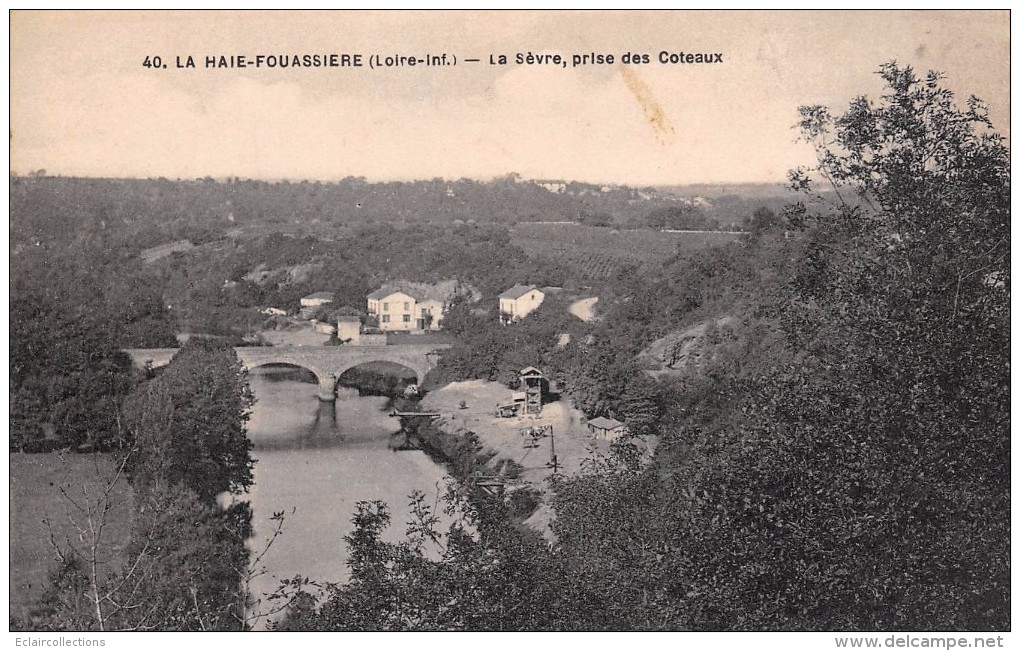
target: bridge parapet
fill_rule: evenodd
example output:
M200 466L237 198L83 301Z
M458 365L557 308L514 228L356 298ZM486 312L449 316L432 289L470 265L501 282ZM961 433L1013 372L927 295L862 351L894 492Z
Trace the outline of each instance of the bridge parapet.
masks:
M400 344L392 345L321 346L235 347L238 358L247 370L270 364L288 364L308 369L315 375L319 383L319 397L323 400L334 400L337 380L348 369L370 362L389 362L404 366L415 372L418 383L423 382L426 374L436 365L440 351L449 348L450 344ZM163 349L126 349L134 364L140 368L150 367L157 368L168 364L178 349L167 348Z

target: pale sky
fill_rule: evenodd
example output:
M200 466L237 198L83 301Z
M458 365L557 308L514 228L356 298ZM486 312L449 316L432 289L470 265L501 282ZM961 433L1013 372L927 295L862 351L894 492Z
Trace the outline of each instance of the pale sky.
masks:
M945 72L961 103L972 93L990 103L992 120L1001 134L1009 133L1009 12L363 12L16 12L11 15L11 167L21 175L37 169L60 175L170 178L225 177L332 180L355 175L374 180L465 177L485 179L515 171L525 178L582 180L599 183L661 184L783 181L788 168L811 161L811 153L793 130L799 104L826 104L839 113L856 94L878 95L882 84L874 72L887 59ZM206 55L361 53L366 68L205 69ZM457 66L368 69L368 56L445 54L457 57ZM657 62L660 52L722 53L723 63L671 65ZM564 55L568 67L515 65L515 53ZM570 67L574 53L614 54L613 65ZM619 61L624 51L650 55L649 64L625 65ZM165 71L142 67L145 56L161 55ZM176 57L193 56L197 69L176 69ZM490 66L489 55L509 57L509 66Z

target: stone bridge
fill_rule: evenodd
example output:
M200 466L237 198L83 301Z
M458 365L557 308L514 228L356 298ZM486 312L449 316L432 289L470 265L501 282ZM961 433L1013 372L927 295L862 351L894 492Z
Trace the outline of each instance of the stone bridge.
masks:
M450 344L398 344L392 345L294 346L264 347L238 347L234 348L246 371L269 364L286 364L305 368L315 375L319 384L319 399L325 401L335 401L337 381L346 370L370 362L391 362L405 367L415 372L419 384L423 382L426 374L436 365L441 350L449 348ZM126 349L134 364L141 369L147 366L156 368L167 365L178 349L174 348L156 349Z

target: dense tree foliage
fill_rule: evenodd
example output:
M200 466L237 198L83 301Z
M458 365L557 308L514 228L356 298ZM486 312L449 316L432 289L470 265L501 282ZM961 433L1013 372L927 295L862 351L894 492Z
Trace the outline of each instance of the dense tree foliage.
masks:
M381 540L382 531L391 523L387 507L381 503L359 503L353 519L356 528L346 538L351 579L344 585L329 585L320 603L309 601L304 609L294 609L278 626L283 630L492 630L515 631L562 630L573 625L568 619L572 594L562 565L548 553L536 536L511 526L499 505L476 495L482 510L467 517L471 531L455 524L446 535L435 531L435 515L419 494L412 497L413 522L408 524L406 542L388 543Z
M656 466L663 477L656 502L645 510L640 547L663 550L664 594L676 607L672 627L713 629L1001 629L1009 627L1009 497L1008 317L1009 153L989 130L979 102L957 110L935 75L917 80L910 69L889 65L881 70L890 89L878 104L860 98L838 119L819 108L803 109L805 135L820 149L819 176L833 182L834 192L787 215L788 223L804 229L786 251L796 254L794 274L774 285L753 315L779 337L736 373L709 383L737 413L716 412L721 399L694 392L669 432ZM609 562L638 562L638 557L598 542L584 551ZM624 488L581 483L574 491L595 491L605 503ZM606 531L615 530L623 506L600 515ZM807 170L793 178L805 190L812 188ZM572 534L570 521L562 520L564 543ZM564 492L563 510L570 508L572 493ZM769 246L767 235L753 245Z
M106 449L127 445L126 434L117 421L120 403L131 387L130 361L120 351L121 347L173 346L175 338L159 293L141 278L138 265L119 261L115 255L86 243L66 249L52 244L20 248L12 242L10 302L10 368L12 420L11 450L33 450L60 447Z
M649 213L688 204L693 194L682 187L660 190L653 188L605 187L573 182L554 189L513 176L486 182L465 179L450 181L439 179L404 182L372 183L352 177L336 182L268 182L255 180L81 179L77 178L11 178L12 242L33 246L54 238L64 243L102 242L106 249L148 248L184 238L200 245L218 239L227 231L256 227L264 232L279 231L330 238L354 224L458 224L479 222L505 224L518 222L580 220L615 225L646 224ZM697 188L697 193L712 196L694 211L708 214L708 223L729 228L744 223L754 206L735 194L718 196L718 188ZM54 226L71 223L77 227L54 232ZM768 198L774 202L780 188L770 188Z
M235 508L226 511L201 503L190 491L179 486L144 492L138 502L130 546L121 553L112 553L112 541L97 539L97 555L75 554L68 549L61 550L61 561L52 576L50 585L28 622L12 622L12 628L26 630L91 631L199 631L240 630L244 628L244 602L240 584L249 559L243 542L250 532L250 515ZM97 511L80 523L102 529L102 514Z
M233 349L217 340L197 338L190 340L175 354L169 366L154 379L139 388L125 406L125 420L135 431L135 446L144 453L135 456L129 469L136 482L148 482L159 476L170 485L181 484L195 493L201 501L213 505L220 492L244 492L252 483L251 443L246 436L245 427L254 399L245 379L245 373Z
M124 421L132 433L132 449L122 452L118 472L100 483L100 491L67 487L62 491L71 508L68 516L79 533L79 540L53 544L59 561L47 591L28 622L13 622L15 628L58 630L238 630L247 628L249 553L244 544L251 534L251 513L246 501L223 507L216 501L220 492L240 493L252 483L250 445L243 429L252 398L235 353L228 347L197 339L182 348L162 375L138 385L126 401ZM120 507L113 489L126 476L132 481L132 534L125 550L104 534L112 510Z
M109 314L101 314L103 301L92 284L81 285L75 282L77 274L69 274L58 281L59 274L48 274L46 269L40 269L40 274L56 282L48 283L13 282L11 294L10 319L11 352L10 369L12 413L11 449L38 449L44 442L44 426L54 428L53 443L65 446L90 445L103 448L122 443L123 434L118 427L119 402L130 388L130 365L126 357L118 351L109 335Z

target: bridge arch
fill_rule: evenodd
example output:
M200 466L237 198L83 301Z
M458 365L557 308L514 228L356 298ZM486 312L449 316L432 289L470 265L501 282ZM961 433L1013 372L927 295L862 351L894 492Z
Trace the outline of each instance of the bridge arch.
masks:
M326 366L310 361L306 355L288 354L282 347L279 354L265 354L261 351L257 354L246 354L242 348L237 348L238 356L245 369L249 371L256 368L274 365L286 365L305 369L314 375L318 384L318 396L321 401L333 401L335 397L336 382L338 377Z
M358 360L353 360L337 367L335 371L337 379L348 371L375 362L384 362L402 367L414 373L416 383L420 385L424 382L424 378L430 369L420 364L416 364L405 359L401 359L396 356L389 357L385 356L377 356L377 358Z
M314 364L309 364L303 361L291 360L266 360L260 359L249 363L242 363L246 371L250 372L258 368L275 367L287 367L300 369L311 373L314 377L318 386L318 390L319 398L323 400L330 399L326 395L327 391L332 391L334 386L329 383L331 378L329 372L320 368L316 368Z
M399 361L378 359L354 362L337 368L337 386L356 387L359 391L366 390L394 389L399 390L410 384L421 384L427 369L416 368L406 361ZM356 375L360 371L366 375L360 377Z
M238 347L234 349L244 368L249 369L272 364L284 364L305 368L314 374L319 384L319 399L327 401L334 401L337 381L345 371L369 362L389 362L405 367L413 371L419 384L423 382L426 375L435 365L441 350L449 348L449 344L401 344L397 345L369 345L269 347ZM161 366L168 363L177 349L129 349L125 351L140 368Z

